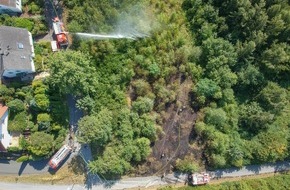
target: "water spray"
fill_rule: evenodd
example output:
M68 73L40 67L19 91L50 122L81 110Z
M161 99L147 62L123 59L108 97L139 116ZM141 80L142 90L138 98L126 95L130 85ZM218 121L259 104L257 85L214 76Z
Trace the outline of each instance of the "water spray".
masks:
M93 38L98 40L109 39L128 39L135 40L139 38L149 37L148 36L150 35L140 33L138 32L133 32L135 33L125 34L127 35L121 34L111 34L105 35L107 34L101 34L85 33L74 33L77 35L81 37L88 38Z

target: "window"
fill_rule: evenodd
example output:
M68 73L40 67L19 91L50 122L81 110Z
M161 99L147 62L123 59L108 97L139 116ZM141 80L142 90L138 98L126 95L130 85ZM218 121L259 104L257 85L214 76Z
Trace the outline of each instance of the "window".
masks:
M24 45L22 43L18 43L18 47L19 49L23 49L24 47Z

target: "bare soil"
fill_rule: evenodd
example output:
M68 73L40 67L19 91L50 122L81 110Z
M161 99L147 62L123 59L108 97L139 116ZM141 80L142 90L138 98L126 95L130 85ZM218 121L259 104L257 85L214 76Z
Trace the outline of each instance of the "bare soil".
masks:
M193 154L197 160L201 160L201 150L196 146L194 146L195 142L192 138L192 131L197 117L197 113L192 109L190 101L190 93L192 86L192 82L189 78L184 80L180 77L178 77L179 83L177 93L176 91L177 97L175 103L170 104L166 111L163 115L163 123L162 127L165 134L158 138L152 147L152 153L148 158L146 162L137 169L137 175L159 175L171 173L174 169L175 162L178 158L182 159L187 155Z

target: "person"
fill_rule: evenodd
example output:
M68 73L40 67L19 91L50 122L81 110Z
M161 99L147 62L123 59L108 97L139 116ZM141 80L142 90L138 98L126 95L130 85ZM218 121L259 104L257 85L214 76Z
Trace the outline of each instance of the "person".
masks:
M165 176L165 173L163 173L161 177L161 181L163 181Z

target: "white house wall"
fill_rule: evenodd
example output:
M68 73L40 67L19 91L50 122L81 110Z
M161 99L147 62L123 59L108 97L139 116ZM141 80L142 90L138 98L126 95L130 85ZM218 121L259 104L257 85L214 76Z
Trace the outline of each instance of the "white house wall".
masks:
M8 132L8 111L6 111L4 115L2 117L0 121L0 138L2 143L5 148L5 149L10 145L12 138L12 137Z
M30 56L31 62L31 69L32 67L31 71L35 72L35 67L33 59L35 57L34 48L32 36L30 32L28 32L29 36L29 40L31 49L31 58Z

